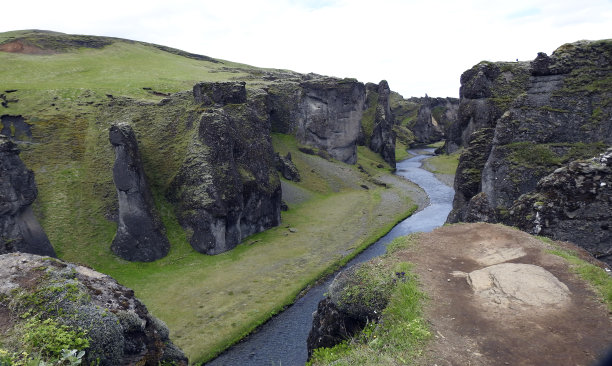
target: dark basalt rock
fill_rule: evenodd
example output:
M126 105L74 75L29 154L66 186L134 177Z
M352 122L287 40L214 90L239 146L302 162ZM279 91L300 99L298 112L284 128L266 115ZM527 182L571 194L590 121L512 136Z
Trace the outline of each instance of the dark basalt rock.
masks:
M51 256L55 256L54 250L43 229L35 217L31 207L38 193L34 178L34 173L25 166L19 157L19 148L4 135L0 135L0 254L15 252L23 252Z
M520 196L535 190L539 180L573 159L587 158L603 151L606 145L612 144L612 105L604 102L612 97L611 83L606 82L612 73L612 41L605 40L593 42L584 41L560 46L550 57L540 53L534 62L498 63L483 62L462 74L461 98L458 123L452 128L447 141L447 147L469 146L467 137L474 131L484 128L494 128L490 148L480 148L461 158L456 177L456 196L452 213L449 217L450 222L465 220L459 213L465 211L470 199L481 191L485 193L488 208L484 208L482 199L471 208L480 207L486 211L482 215L504 223L509 209ZM461 187L462 177L470 174L472 185ZM480 175L478 193L473 190L476 183L475 175ZM478 161L477 167L467 159ZM495 211L495 217L491 217L490 212ZM477 217L476 212L472 211L473 217Z
M179 221L191 234L189 240L194 249L202 253L217 254L233 248L244 238L250 235L278 225L280 221L281 187L276 171L271 141L268 114L267 93L253 90L246 103L232 103L220 108L210 108L201 114L197 132L187 149L185 160L171 184L167 197L176 204ZM243 91L235 92L236 83L210 83L216 85L201 87L207 90L212 88L227 87L230 94L245 94L244 84L240 84Z
M441 140L445 138L447 131L458 119L459 99L453 98L436 98L426 97L421 99L421 104L416 119L410 128L414 135L414 142L421 144L430 144Z
M24 350L19 331L30 318L37 316L39 320L49 319L68 327L72 331L85 330L89 341L89 346L85 351L83 364L92 364L104 366L127 365L141 365L156 366L160 364L171 364L179 366L185 366L189 363L182 351L170 341L168 327L148 312L144 304L134 297L134 292L118 283L110 277L85 267L46 257L22 253L0 254L0 311L8 322L3 322L0 335L0 342L10 352L19 352Z
M533 234L546 236L556 240L569 241L585 249L601 260L612 266L612 147L605 153L591 159L574 161L539 180L536 190L522 196L514 202L505 221Z
M387 271L376 266L378 262L371 261L354 265L344 270L337 275L329 288L327 297L319 302L318 309L313 314L313 324L307 340L307 345L309 357L314 349L322 347L331 347L352 336L362 329L369 322L377 322L388 303L393 289L400 277L395 278L387 277Z
M374 119L374 126L370 140L369 146L372 151L379 153L386 162L394 169L396 164L395 157L395 142L396 136L393 129L394 123L394 118L391 112L389 102L390 90L387 81L383 80L377 86L378 101Z
M204 106L217 106L221 107L228 104L241 104L246 102L247 96L245 87L246 83L244 82L217 82L213 83L209 82L202 82L196 84L193 88L193 94L196 103L200 103Z
M115 162L113 168L113 178L117 192L119 206L117 232L111 246L114 253L125 260L148 262L165 257L169 251L170 245L165 235L163 225L159 216L154 209L155 205L150 191L142 165L136 137L131 127L127 124L117 124L110 127L109 134L109 139L114 148L115 154Z
M277 153L275 155L276 168L282 175L285 179L290 180L297 182L301 180L299 172L292 160L291 154L289 153L284 157Z
M494 131L492 128L483 128L474 132L470 137L470 142L468 146L462 153L459 160L459 164L455 176L454 186L456 192L453 201L453 209L447 218L449 222L467 221L466 215L467 206L471 199L481 191L481 177L487 157L492 146L492 138ZM473 207L470 216L474 217Z
M334 346L349 338L363 328L365 324L362 320L356 319L340 311L334 303L329 298L325 298L319 302L317 309L313 314L313 323L307 339L308 358L310 358L314 349L321 348L329 348Z
M336 159L349 164L355 164L357 159L356 148L356 142L359 135L361 118L363 114L363 108L365 101L365 88L363 84L351 79L320 78L301 82L302 94L300 102L296 135L299 142L325 151Z

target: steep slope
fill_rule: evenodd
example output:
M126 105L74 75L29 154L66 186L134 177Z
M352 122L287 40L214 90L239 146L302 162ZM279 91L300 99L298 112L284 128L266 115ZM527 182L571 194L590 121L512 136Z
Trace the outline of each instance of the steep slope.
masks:
M612 144L612 105L611 70L612 58L612 41L588 42L584 41L562 46L549 57L542 53L531 63L497 63L483 62L462 74L461 98L458 123L453 127L448 139L447 148L455 146L468 146L468 151L461 159L456 181L457 195L449 221L454 222L466 219L469 202L479 192L484 193L478 197L485 209L494 213L490 220L502 220L513 202L522 194L534 189L538 180L572 159L591 157L604 151L606 146Z

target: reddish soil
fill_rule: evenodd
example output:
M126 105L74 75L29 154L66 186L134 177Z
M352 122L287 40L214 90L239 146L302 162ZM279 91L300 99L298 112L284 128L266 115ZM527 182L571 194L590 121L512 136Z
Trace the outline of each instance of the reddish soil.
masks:
M0 51L5 52L13 53L32 54L51 54L55 53L51 50L47 50L34 46L24 43L19 40L14 41L10 42L0 45Z
M612 324L607 307L587 284L571 271L567 263L559 257L546 252L548 245L526 233L504 226L478 223L446 226L421 237L420 244L399 254L406 260L414 263L424 290L430 298L426 307L426 316L430 323L434 335L420 364L430 365L590 365L602 356L612 344ZM518 253L514 258L501 258L499 263L520 263L537 265L550 272L570 289L569 300L552 305L533 306L515 302L508 306L490 301L476 294L465 278L452 276L455 271L469 272L492 265L491 256L496 253Z

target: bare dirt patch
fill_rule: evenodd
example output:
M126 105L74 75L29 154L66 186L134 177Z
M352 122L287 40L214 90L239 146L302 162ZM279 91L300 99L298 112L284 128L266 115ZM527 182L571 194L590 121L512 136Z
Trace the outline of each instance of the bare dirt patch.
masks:
M8 42L0 45L0 51L5 52L13 53L30 54L51 54L55 53L53 50L45 49L31 45L30 45L19 40Z
M479 223L445 226L421 237L419 245L401 254L405 260L415 263L415 269L430 300L426 307L426 317L430 322L434 336L420 365L590 365L605 353L612 341L612 328L608 310L586 283L575 275L564 260L546 252L547 244L527 234L505 226ZM497 275L484 275L480 279L506 291L505 298L483 296L470 285L467 275L487 268L496 268ZM539 288L543 282L552 286L547 290ZM526 267L535 270L527 275Z

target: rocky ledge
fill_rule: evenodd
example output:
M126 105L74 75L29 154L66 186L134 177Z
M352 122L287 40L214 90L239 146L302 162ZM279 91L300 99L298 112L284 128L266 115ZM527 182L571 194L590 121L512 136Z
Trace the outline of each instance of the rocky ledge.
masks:
M145 307L134 295L133 291L119 284L112 278L89 268L61 261L53 258L21 253L0 254L0 343L8 353L19 354L26 349L31 355L38 355L51 360L57 351L37 344L35 335L45 330L51 331L44 344L51 345L56 334L65 334L64 343L77 334L81 340L75 340L69 347L84 351L83 364L98 364L102 366L129 365L146 365L155 366L162 364L187 365L187 360L182 351L169 340L169 332L164 323L150 314Z

